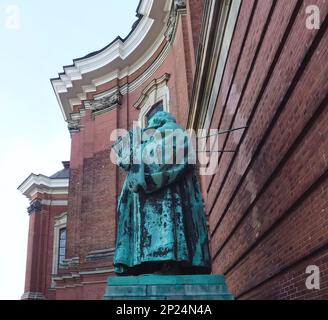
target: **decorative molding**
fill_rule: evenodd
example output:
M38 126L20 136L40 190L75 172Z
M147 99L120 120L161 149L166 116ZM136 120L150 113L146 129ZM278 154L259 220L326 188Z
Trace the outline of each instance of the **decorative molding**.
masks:
M80 132L81 126L80 120L78 119L74 120L70 119L72 120L68 120L68 129L72 135L72 133L75 133Z
M77 112L74 112L69 114L68 124L68 128L71 134L72 134L80 132L81 128L83 128L83 126L81 124L81 120L85 115L86 113L84 108L80 108L81 109Z
M88 275L101 274L112 273L114 272L114 268L113 267L107 268L109 267L105 267L103 268L95 268L93 269L83 270L75 272L71 272L66 274L57 275L52 275L52 280L55 281L60 281L74 279L82 277L80 276Z
M115 252L115 248L110 248L108 249L91 251L87 254L86 259L87 261L91 261L105 259L112 259L114 256Z
M101 110L101 112L105 112L110 111L115 109L119 106L121 105L121 100L122 96L118 88L116 88L114 92L114 93L105 96L99 99L96 98L96 99L89 101L85 104L85 108L88 109L92 110L92 112L98 114Z
M67 220L67 212L65 212L55 217L54 218L55 223L55 227L62 226L60 227L66 226Z
M91 110L95 116L115 109L121 105L122 94L117 86L116 88L112 89L108 92L106 92L99 96L97 96L92 100L87 100L83 101L83 107L80 108L79 112L70 113L68 121L68 129L71 134L79 133L83 127L81 124L81 120L85 115L87 110Z
M177 28L178 23L179 15L186 12L186 0L174 0L172 4L172 6L169 18L167 24L167 29L165 33L165 38L169 41L171 42L175 37L175 35Z
M139 21L126 39L122 39L119 37L106 47L96 52L79 59L75 59L73 65L64 67L64 72L58 75L60 77L51 80L53 88L65 119L67 121L73 106L81 104L81 101L86 99L86 92L95 91L97 79L101 79L110 75L113 79L118 78L123 78L132 74L136 68L143 65L149 58L149 53L155 53L164 40L165 26L170 7L168 5L172 0L159 1L155 0L141 0L138 10ZM76 131L76 126L72 126Z
M29 215L31 215L33 213L40 213L42 209L42 204L41 200L37 199L35 200L33 200L30 204L30 205L27 209Z
M68 205L68 200L44 200L46 199L42 200L42 205L53 206L64 206Z
M159 79L154 79L142 92L141 96L133 106L135 108L139 110L141 109L147 99L149 99L149 97L153 91L157 90L160 86L166 86L170 78L170 74L166 73Z
M170 45L168 41L165 46L157 58L151 66L136 79L130 83L126 84L125 84L119 88L119 90L122 96L126 95L126 94L134 92L137 89L155 73L162 64L163 62L167 57L170 49ZM109 95L113 93L113 89L113 88L109 90L101 93L96 96L95 95L95 99L101 98ZM82 103L84 103L86 109L90 109L89 105L89 101L86 100ZM108 81L113 80L113 78L109 78L107 79L109 80L104 82L110 82ZM96 87L93 88L95 89L89 92L96 91ZM118 87L114 88L115 91Z
M24 195L30 199L37 193L56 194L68 194L69 179L50 179L49 177L42 175L38 175L32 174L17 188Z
M124 95L130 93L134 91L138 88L154 74L162 64L168 55L170 48L170 44L171 43L167 42L164 48L152 65L135 80L132 82L128 84L123 85L120 89L121 94Z
M168 82L170 78L170 74L165 73L161 78L153 80L143 91L138 101L134 104L134 108L140 110L139 117L139 124L142 128L146 126L146 115L155 104L162 101L163 105L163 110L169 112L170 110L170 95L168 86Z
M80 261L79 257L75 257L68 259L64 259L63 263L63 267L68 268L74 268L78 266L80 262Z
M44 297L43 293L39 292L26 292L22 295L21 300L46 300L45 295Z
M175 5L179 8L185 8L186 6L186 0L175 0Z
M76 280L81 279L81 277L90 275L109 274L113 274L114 272L114 268L112 267L105 267L101 268L97 268L91 269L75 272L71 272L67 274L56 275L52 275L51 279L52 281L52 289L61 289L72 288L81 287L86 284L104 283L104 281L100 281L84 282L78 283L71 285L65 285L59 286L58 287L57 282L69 280Z

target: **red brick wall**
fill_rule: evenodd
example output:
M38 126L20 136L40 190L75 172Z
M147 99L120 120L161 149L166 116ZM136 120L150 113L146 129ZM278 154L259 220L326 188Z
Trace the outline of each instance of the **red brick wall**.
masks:
M102 300L105 292L107 280L108 277L114 275L110 273L105 273L103 274L98 274L94 275L82 276L76 279L67 279L63 281L58 281L58 286L55 293L56 293L55 299L58 300Z
M112 222L115 218L116 201L118 192L116 167L111 162L109 157L110 137L111 131L117 127L117 109L109 113L103 114L93 118L90 112L82 119L83 128L80 133L73 134L72 141L71 164L71 174L69 196L68 237L68 257L85 257L89 251L104 249L110 248L114 246L115 236L115 226Z
M327 104L328 44L327 21L328 3L320 0L314 1L255 1L243 1L218 98L217 105L210 128L224 130L248 125L248 129L223 136L218 149L236 150L235 154L221 154L218 170L214 176L207 178L207 198L206 205L210 223L211 247L213 259L213 273L225 273L231 290L239 299L279 299L324 298L328 295L327 276L327 184L328 152L327 127L328 115L326 111ZM310 291L305 288L306 275L305 270L307 265L317 264L321 271L322 281L320 291ZM306 20L305 7L316 3L320 7L322 24L320 30L307 30L305 24Z
M25 283L25 293L31 292L34 293L41 293L48 299L54 299L54 293L51 289L51 279L53 259L54 220L55 217L67 211L67 206L52 206L42 205L41 212L34 212L30 215L28 241L27 260Z

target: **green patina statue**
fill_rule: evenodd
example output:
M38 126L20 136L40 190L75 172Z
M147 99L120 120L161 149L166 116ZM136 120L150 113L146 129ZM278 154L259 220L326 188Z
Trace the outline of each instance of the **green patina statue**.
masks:
M186 133L171 114L166 112L158 112L149 121L148 127L142 131L132 130L124 137L119 139L112 148L116 152L117 164L128 173L118 204L118 218L117 239L114 263L116 273L120 275L165 274L210 274L210 259L206 221L202 195L197 177L195 164L191 163L194 158L192 145ZM140 138L140 144L135 142Z

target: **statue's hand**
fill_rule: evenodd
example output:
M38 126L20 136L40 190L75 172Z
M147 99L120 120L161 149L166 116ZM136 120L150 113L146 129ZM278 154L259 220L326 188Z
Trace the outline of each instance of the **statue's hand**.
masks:
M136 179L131 179L131 177L128 183L128 186L129 190L135 193L138 193L140 189L140 185L138 183Z

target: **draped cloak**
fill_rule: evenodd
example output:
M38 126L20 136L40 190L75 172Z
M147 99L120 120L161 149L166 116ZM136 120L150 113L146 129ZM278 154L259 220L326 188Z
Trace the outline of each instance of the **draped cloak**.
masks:
M159 145L162 152L161 158L166 157L166 163L152 163L148 164L143 161L139 164L128 164L123 162L127 150L118 153L118 165L128 172L118 203L117 231L116 248L114 260L115 272L122 275L147 273L147 266L155 263L168 262L176 264L185 274L202 273L210 273L210 257L208 245L208 235L203 200L195 170L195 165L189 163L191 144L184 131L175 121L166 120L156 127L156 135L150 134L144 139L140 148L135 146L130 148L131 154L138 150L142 158L147 153L151 156ZM184 133L183 139L175 139L168 133L176 130ZM130 130L128 139L132 141L135 133ZM185 155L177 162L177 155L183 151ZM170 147L173 151L168 157ZM172 161L167 161L169 157Z

